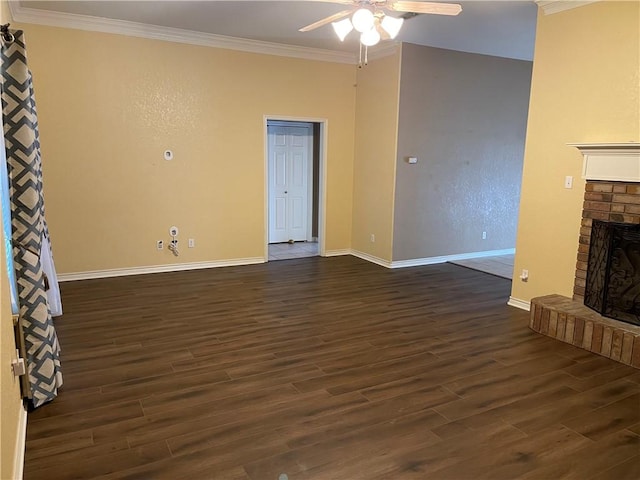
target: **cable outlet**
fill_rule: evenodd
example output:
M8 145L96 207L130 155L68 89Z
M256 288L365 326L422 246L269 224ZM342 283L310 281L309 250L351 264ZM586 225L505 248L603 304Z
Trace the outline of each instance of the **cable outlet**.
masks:
M194 248L195 246L195 240L193 238L189 238L191 239L188 239L188 247L190 248Z
M163 240L157 240L156 246L157 250L162 250L164 248L164 244Z
M169 230L169 234L172 236L177 236L179 232L178 227L174 226L171 226Z

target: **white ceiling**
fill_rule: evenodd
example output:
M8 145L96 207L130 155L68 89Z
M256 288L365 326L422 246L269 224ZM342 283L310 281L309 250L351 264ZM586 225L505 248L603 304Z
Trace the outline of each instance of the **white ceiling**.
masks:
M299 33L298 28L345 9L345 5L316 1L247 1L185 0L171 1L159 0L93 1L19 0L22 7L121 20L267 42L345 52L355 52L358 47L356 36L352 33L344 43L340 43L329 24L309 33ZM531 0L509 1L488 1L477 0L459 2L464 10L457 16L421 15L406 21L397 40L404 42L475 53L527 60L532 60L537 7Z

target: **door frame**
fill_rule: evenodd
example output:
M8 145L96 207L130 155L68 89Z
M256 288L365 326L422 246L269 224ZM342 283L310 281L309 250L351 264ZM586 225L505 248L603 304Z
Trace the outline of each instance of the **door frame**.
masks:
M313 174L314 152L314 124L310 122L299 122L276 120L269 119L267 123L267 130L269 126L276 127L284 127L303 128L307 130L308 141L307 156L307 167L306 218L305 241L312 241L313 217ZM268 178L267 184L268 188L272 188ZM267 159L267 167L269 167L269 156ZM266 148L269 149L269 143ZM271 213L269 209L268 207L268 213Z
M324 118L306 117L295 117L276 115L264 115L263 120L264 142L264 170L263 174L264 180L264 261L268 263L269 228L269 159L268 126L268 122L315 123L319 124L319 137L318 141L319 147L319 174L318 185L319 189L318 202L318 246L320 256L325 256L326 217L325 213L326 207L326 183L327 163L326 159L327 151L328 123L328 119ZM310 215L308 229L311 229L311 217Z

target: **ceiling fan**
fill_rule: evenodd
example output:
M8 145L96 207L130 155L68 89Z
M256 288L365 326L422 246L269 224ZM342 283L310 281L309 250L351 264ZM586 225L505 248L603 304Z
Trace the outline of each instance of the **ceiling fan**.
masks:
M341 42L354 29L360 33L360 40L361 46L369 47L375 45L382 39L392 39L396 37L405 19L386 15L384 11L403 12L418 14L458 15L462 9L459 4L397 0L310 0L336 4L350 5L350 8L329 16L299 29L300 32L307 32L331 23Z

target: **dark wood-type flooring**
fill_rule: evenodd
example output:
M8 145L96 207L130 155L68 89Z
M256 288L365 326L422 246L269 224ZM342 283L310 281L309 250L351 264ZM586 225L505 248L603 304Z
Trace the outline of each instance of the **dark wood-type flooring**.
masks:
M282 473L291 480L314 479L627 479L640 479L640 371L532 332L527 327L528 313L506 306L510 281L451 264L391 270L351 257L316 257L257 265L66 283L62 285L65 315L56 322L63 353L64 386L56 400L29 414L25 479L224 479L277 480Z

